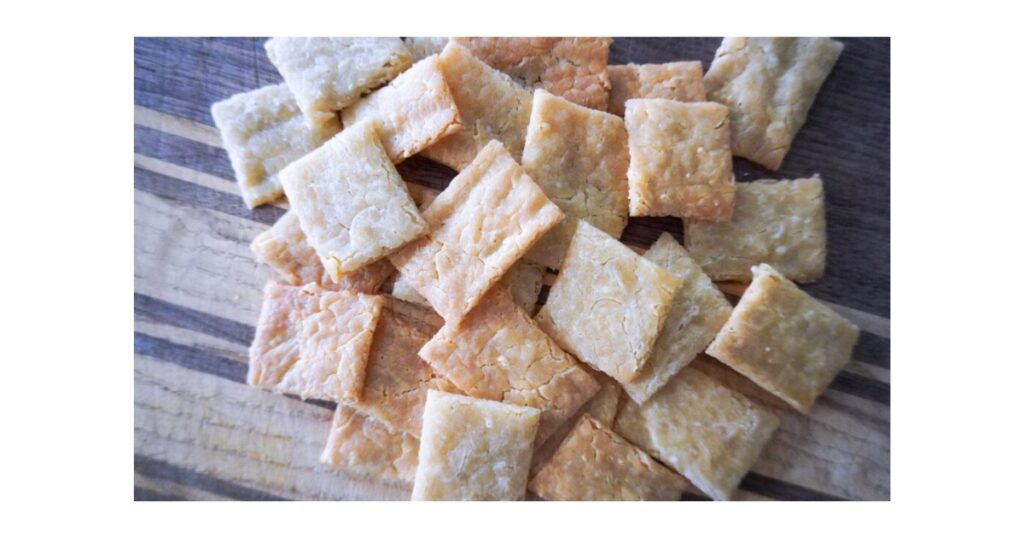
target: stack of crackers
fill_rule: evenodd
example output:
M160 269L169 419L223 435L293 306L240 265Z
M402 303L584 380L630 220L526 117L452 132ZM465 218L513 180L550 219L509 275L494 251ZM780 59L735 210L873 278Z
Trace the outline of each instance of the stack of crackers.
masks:
M772 410L719 383L690 364L705 352L804 414L850 358L859 330L794 284L819 279L825 268L825 220L822 178L736 183L731 166L735 155L777 170L843 46L828 38L725 38L706 74L698 62L608 66L610 38L272 38L265 49L286 82L237 95L211 107L245 200L252 207L286 196L290 210L251 244L256 257L273 268L250 353L249 383L256 388L337 403L321 461L352 476L411 486L413 500L519 500L531 493L548 500L676 500L687 492L728 500L780 425ZM684 220L684 245L666 232L642 255L618 241L630 216L672 216ZM459 172L440 194L405 182L394 165L417 153ZM723 280L750 282L737 304L731 304L714 283ZM554 278L543 305L537 305L546 278Z

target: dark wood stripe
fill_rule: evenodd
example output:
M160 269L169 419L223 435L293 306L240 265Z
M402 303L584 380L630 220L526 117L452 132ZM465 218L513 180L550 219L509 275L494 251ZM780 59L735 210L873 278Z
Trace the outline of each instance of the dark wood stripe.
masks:
M181 328L195 331L246 346L254 340L255 330L252 326L189 308L182 307L144 294L134 293L134 310L137 317L147 319Z
M136 125L134 131L134 152L140 154L206 173L223 179L227 182L234 183L234 173L232 169L226 152L222 149L158 130Z
M134 348L136 353L181 366L188 369L218 376L239 383L245 384L248 366L244 363L223 357L205 350L176 343L135 331L134 336Z
M703 495L698 493L688 492L684 492L680 499L682 501L711 501L711 499Z
M185 501L189 499L184 497L155 491L150 489L134 486L134 501Z
M846 499L773 478L755 473L748 473L740 484L740 488L763 496L779 500L804 501L838 501Z
M886 405L890 405L890 386L883 382L841 370L829 388L841 392Z
M266 492L244 486L203 473L187 469L139 454L134 454L134 472L153 478L164 480L229 498L239 500L272 501L283 501L288 499Z
M135 188L160 197L252 220L270 226L285 213L284 209L274 206L266 205L250 210L244 204L240 196L229 194L153 172L136 166L134 170L135 174Z
M853 354L857 361L888 369L890 368L890 339L882 337L866 331L861 331L859 339L855 348Z

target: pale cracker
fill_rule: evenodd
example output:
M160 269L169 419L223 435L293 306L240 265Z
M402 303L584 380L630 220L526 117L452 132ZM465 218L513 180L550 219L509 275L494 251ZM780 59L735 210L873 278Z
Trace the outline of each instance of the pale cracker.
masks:
M537 307L537 301L543 287L545 268L525 259L520 259L510 267L500 282L511 294L514 302L526 312L532 316ZM412 285L409 279L399 273L393 284L391 295L402 300L430 308L430 303L420 295Z
M535 92L522 160L523 168L545 193L566 215L565 221L547 233L527 255L528 259L551 268L558 268L575 231L577 219L584 219L615 238L619 237L626 225L628 212L628 189L626 174L629 164L629 150L625 125L621 118L575 104L539 89Z
M419 445L417 438L405 433L393 431L383 423L344 404L339 404L333 417L326 445L320 457L320 461L355 478L411 485L415 476Z
M417 469L411 500L520 500L525 497L531 453L541 413L536 409L430 390L428 394L423 414L423 425Z
M562 423L543 443L536 446L531 462L531 477L547 462L582 416L586 414L606 425L613 425L616 417L622 390L620 385L610 377L600 372L592 370L584 364L579 365L597 381L600 388L572 417Z
M707 100L703 80L703 70L700 61L684 61L660 64L633 64L608 66L609 81L611 86L608 111L619 116L625 115L625 101L635 98L663 98L686 102L699 102Z
M816 398L824 392L842 368L850 361L859 333L856 326L800 289L766 263L752 268L754 277L725 325L708 348L707 353L739 372L804 413L809 413Z
M738 184L732 221L725 222L685 221L685 244L693 258L712 279L749 282L751 278L750 268L760 263L768 263L787 278L799 282L809 282L819 279L824 274L826 258L826 230L824 192L820 177L779 182L769 179Z
M730 110L733 153L774 170L778 169L789 149L796 134L803 125L818 92L843 50L843 44L832 39L817 37L787 38L741 38L724 38L704 79L709 99L727 105Z
M742 479L753 465L779 425L779 419L760 405L725 387L693 368L684 368L642 406L625 397L613 430L691 481L695 486L715 500L728 500Z
M274 201L284 193L278 179L278 173L290 163L316 148L340 130L340 124L336 118L323 122L311 129L307 126L295 101L285 84L277 84L238 94L212 105L211 114L220 134L244 202L250 208Z
M731 216L735 189L729 140L728 107L715 103L686 103L665 99L632 99L626 102L625 122L629 135L630 162L628 177L631 216L669 216L715 220L728 220Z
M657 336L666 318L676 291L682 283L677 277L637 254L617 240L584 221L580 221L560 272L550 291L546 303L537 315L537 322L559 345L583 361L622 382L633 381L650 356Z
M315 151L288 166L281 174L281 181L308 241L317 252L328 275L337 282L344 273L353 271L373 262L426 233L427 225L408 193L404 183L385 152L377 135L377 122L365 121L347 128Z

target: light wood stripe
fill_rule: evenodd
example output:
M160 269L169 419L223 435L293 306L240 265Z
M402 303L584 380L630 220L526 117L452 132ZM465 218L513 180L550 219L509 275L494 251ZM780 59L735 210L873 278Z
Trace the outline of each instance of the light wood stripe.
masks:
M158 130L170 134L219 148L224 148L219 132L216 128L183 118L154 110L143 106L135 105L134 110L136 124L145 127Z
M134 166L159 174L202 186L220 192L241 197L237 183L229 179L198 171L165 161L137 153L134 153ZM282 199L268 204L287 210L289 206L286 200Z

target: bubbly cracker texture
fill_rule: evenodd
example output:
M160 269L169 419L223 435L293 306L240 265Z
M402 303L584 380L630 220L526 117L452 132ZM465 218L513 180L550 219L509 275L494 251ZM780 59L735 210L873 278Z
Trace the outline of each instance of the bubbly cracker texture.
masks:
M767 264L753 267L754 279L741 298L728 321L708 348L708 353L804 413L809 413L816 398L825 391L837 374L850 361L860 330L834 311L814 299Z
M751 278L750 268L760 263L768 263L787 278L799 282L809 282L819 279L824 273L826 260L826 230L824 194L821 178L816 177L788 181L764 180L738 184L732 221L718 223L695 221L686 221L685 243L692 256L714 280L733 280L749 282Z
M724 38L704 79L709 99L727 105L730 110L732 133L732 152L775 171L779 168L796 134L803 125L818 92L843 50L843 44L832 39L817 37L793 38L741 38Z
M618 241L584 221L580 221L559 275L549 293L546 303L537 316L537 322L557 343L580 359L623 383L633 381L650 356L656 338L668 314L674 294L681 284L680 280L655 264L643 258Z
M430 390L423 415L423 426L417 470L411 500L472 500L513 501L525 498L531 452L538 426L540 412L535 409Z
M510 75L532 89L541 88L577 104L602 111L607 109L610 84L608 80L607 67L611 39L598 37L454 37L453 41L468 48L476 56L492 67Z
M626 102L625 122L629 135L630 162L628 177L631 216L671 216L712 220L727 220L731 217L735 189L729 140L728 107L715 103L685 103L664 99L633 99Z
M517 161L521 158L527 126L529 122L532 99L531 92L522 87L505 74L495 70L476 58L465 48L450 41L440 56L440 65L461 117L463 125L462 130L443 139L423 151L423 155L456 170L464 169L491 140L500 141Z
M550 201L499 142L492 141L477 156L424 211L424 217L432 230L428 236L415 242L392 255L391 261L416 289L448 323L456 324L479 302L481 298L505 273L544 233L562 220L564 214Z
M773 414L747 398L721 385L693 368L684 368L642 406L627 398L620 409L614 429L618 433L691 481L695 486L715 500L728 500L744 476L753 465L779 425L779 419Z
M687 102L699 102L707 100L703 80L703 70L700 61L687 61L661 64L647 64L639 65L633 64L609 66L608 71L611 87L608 112L621 116L625 114L625 101L635 98L661 98Z
M265 45L268 56L284 79L306 117L306 124L315 125L337 120L337 112L356 102L361 96L388 82L412 64L412 55L398 37L375 38L311 37L277 37L268 40Z
M449 37L403 37L402 40L413 56L414 61L419 61L429 56L441 53L449 41Z
M414 436L392 430L383 423L348 406L339 403L333 418L326 445L319 460L333 469L339 470L350 476L361 479L411 485L415 476L419 446L418 440Z
M292 164L281 173L282 181L293 210L298 216L308 241L317 252L328 275L337 283L344 273L353 271L379 259L425 233L427 225L411 198L400 176L385 152L376 134L377 124L373 121L366 121L350 127L313 152Z
M297 215L289 210L273 225L254 239L250 247L257 259L275 269L285 282L294 285L316 283L327 289L345 290L370 294L376 293L387 278L393 273L394 269L387 260L380 260L352 272L343 274L339 282L335 284L324 270L316 251L309 245L303 232Z
M536 408L541 411L537 442L542 444L551 433L578 410L599 388L597 382L580 367L573 358L558 347L513 301L508 291L499 286L490 290L479 305L457 327L447 324L419 352L419 356L469 396Z
M543 287L545 271L543 267L524 259L520 259L510 267L500 282L511 294L514 302L527 313L532 315L536 308L539 295ZM409 278L399 275L394 282L391 295L402 300L430 308L430 304L412 285Z
M300 394L303 388L297 371L293 372L296 363L299 359L299 335L304 317L315 311L317 302L315 296L317 288L315 284L302 288L286 285L270 280L264 288L262 305L253 341L249 350L249 368L247 379L248 385L281 393Z
M384 304L383 297L355 293L326 291L318 296L317 312L312 313L303 319L300 336L299 359L297 366L306 382L301 396L337 401L356 401L360 399L365 378L365 373L375 329Z
M287 165L316 148L340 130L340 125L336 118L323 122L312 128L307 127L296 103L286 84L278 84L238 94L212 105L211 114L220 133L245 204L250 208L274 201L284 193L276 175Z
M347 127L366 119L377 119L380 125L379 135L383 145L392 161L397 163L417 153L441 139L462 129L461 119L440 67L437 56L430 56L403 73L390 83L343 111L342 116L343 124Z
M584 415L553 456L529 483L529 489L544 499L554 501L677 501L689 486L685 479L657 462L648 455L588 415Z
M708 345L726 322L731 311L731 306L722 293L700 267L668 233L663 233L659 238L646 252L643 257L665 269L681 280L682 284L675 296L663 327L655 343L650 359L633 381L623 384L623 388L633 400L642 403L648 399L674 375L696 358Z
M626 175L629 164L629 151L625 126L621 118L580 106L542 90L535 93L522 161L523 168L545 193L566 215L565 221L547 233L527 255L529 259L551 268L558 268L575 231L577 219L584 219L613 237L619 237L626 225L628 212L628 191Z
M542 443L537 443L531 462L531 477L535 474L552 456L582 416L586 414L606 425L614 424L622 391L621 386L610 377L581 365L597 382L600 388L575 414L567 420Z

